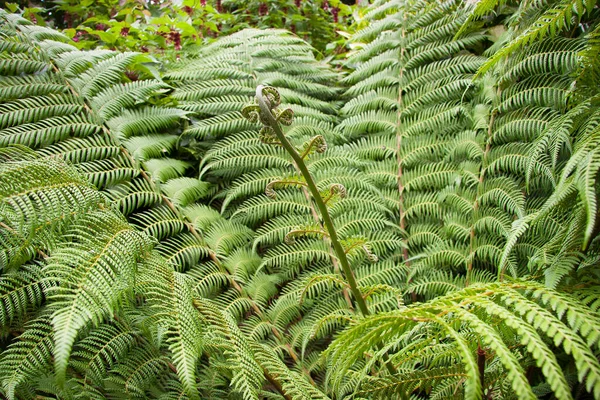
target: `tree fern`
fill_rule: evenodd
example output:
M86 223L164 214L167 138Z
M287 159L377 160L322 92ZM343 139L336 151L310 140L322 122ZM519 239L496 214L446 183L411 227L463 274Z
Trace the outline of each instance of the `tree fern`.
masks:
M528 398L553 395L564 400L587 392L599 398L597 267L598 260L597 187L597 8L592 2L445 2L378 0L360 13L341 69L315 59L311 46L283 30L245 30L193 51L183 61L162 64L163 77L143 64L161 62L143 55L102 50L81 52L60 32L33 25L15 15L0 12L0 155L1 331L5 348L0 356L1 393L10 398L57 397L208 398ZM274 114L301 163L285 152L275 132L246 120L242 108L251 101L259 85L277 86L285 112ZM333 223L324 220L315 199L320 199Z
M302 43L280 32L274 33L268 48L254 51L264 44L266 32L246 31L220 43L216 43L199 54L200 60L183 66L180 70L166 75L178 87L173 96L180 99L182 107L196 112L201 119L183 132L183 137L193 136L196 142L190 142L190 147L200 149L202 179L219 182L228 191L216 197L226 196L222 207L231 210L233 219L257 229L269 217L276 223L265 229L278 231L275 235L269 233L270 241L254 241L254 248L263 252L266 258L260 270L274 275L270 279L279 283L290 280L316 260L331 261L331 250L321 242L320 238L299 241L293 250L283 242L288 232L299 226L280 225L278 216L292 213L306 216L305 222L318 228L319 222L306 194L287 188L295 185L281 181L281 176L288 176L294 167L291 159L279 148L262 144L256 138L256 133L248 130L255 127L242 120L233 106L246 95L246 104L254 93L253 88L262 83L283 86L280 91L284 104L293 110L299 121L286 132L295 143L309 145L316 134L327 134L326 141L333 143L339 140L331 123L336 121L335 106L326 101L336 93L322 84L328 81L326 69L300 51ZM311 154L307 161L308 167L322 183L318 183L321 190L327 190L331 176L348 173L348 190L354 191L354 187L365 186L364 182L353 179L347 168L348 164L358 162L341 149L337 150L330 145L326 157L307 148ZM349 198L345 208L340 208L340 214L359 206ZM225 108L211 110L205 105L218 102L224 103ZM276 197L271 199L261 194L270 188L275 188ZM254 302L241 301L237 314ZM249 65L255 72L240 64L240 59L250 61ZM225 182L233 181L233 190L226 187ZM346 199L340 199L334 206L346 204ZM256 281L267 277L257 274ZM360 217L356 214L354 221L359 224ZM275 246L269 251L264 245ZM211 146L205 154L202 149ZM366 186L375 192L375 186ZM227 296L226 301L233 302L232 298ZM209 131L214 137L205 136ZM254 280L247 284L253 287ZM382 231L384 223L378 226ZM234 73L234 68L241 72Z
M197 262L199 257L209 255L214 256L215 252L210 251L193 226L183 219L183 215L167 197L161 194L156 184L130 154L135 154L135 146L119 147L119 135L135 137L140 130L158 133L166 128L172 127L185 113L178 110L155 109L168 119L159 117L142 120L143 116L122 111L115 115L105 109L100 96L107 92L106 85L113 85L111 94L122 102L114 105L112 111L132 104L127 96L119 97L118 93L130 91L132 85L122 85L123 70L127 64L138 60L133 56L119 56L109 52L102 52L87 54L78 52L66 45L52 44L48 47L52 49L51 56L55 66L48 69L64 76L84 76L88 78L62 81L66 89L61 89L83 102L79 112L88 113L97 126L93 132L98 135L104 135L109 141L103 141L99 138L84 143L92 146L116 148L118 152L86 149L68 159L77 162L76 166L97 184L106 188L108 196L115 205L120 205L124 211L146 231L166 241L161 251L170 256L170 264L177 268L184 268L189 257ZM86 393L101 393L106 390L110 391L120 387L133 396L143 395L144 391L152 387L160 392L162 387L171 378L156 380L150 376L170 364L159 342L151 338L137 336L139 340L154 344L144 354L134 352L123 356L113 368L115 372L109 377L110 387L104 388L104 383L97 387L86 387ZM191 331L187 321L174 330L168 349L172 352L175 365L185 391L191 396L195 397L197 371L200 355L196 335L198 331ZM153 161L144 156L143 163L150 173L164 183L164 192L173 196L176 203L186 204L194 201L205 194L206 185L196 180L189 181L179 178L180 171L173 175L167 168L180 161L157 158ZM73 343L77 346L76 336L87 327L80 320L76 329L68 329L68 335L60 334L60 356L56 360L60 381ZM77 142L69 143L72 139L61 136L62 141L51 147L45 147L42 151L43 156L64 153L76 148ZM125 286L113 285L111 289L123 295L106 302L106 306L113 305L117 299L120 306L125 306L133 286L129 280L129 289ZM178 248L173 250L173 244L183 243L186 239L191 244L189 256ZM107 307L95 309L96 315L91 322L100 323ZM256 392L263 382L256 380L248 388ZM228 232L219 233L214 231L215 240L219 243ZM144 207L157 205L162 202L166 206L144 211ZM183 230L189 230L194 238L191 243ZM154 150L153 156L165 157L162 147L158 153ZM66 309L59 306L60 302L54 301L58 313ZM127 175L117 171L128 169L133 173ZM171 323L163 317L165 326L171 329ZM140 363L147 363L143 370L135 366ZM150 325L158 327L163 321L156 321ZM105 126L101 125L102 118L108 118ZM155 83L154 88L158 90L164 86ZM146 146L145 141L138 141L138 146ZM33 53L38 52L44 58L45 54L34 48ZM112 134L110 128L117 129L117 135ZM89 229L97 228L99 224L91 224ZM127 271L134 274L135 265ZM231 363L226 363L226 368L234 368ZM147 95L158 92L142 91ZM87 75L82 73L92 66ZM64 251L77 251L65 247ZM170 134L163 134L166 141ZM145 241L150 239L142 233ZM103 93L99 85L105 86ZM87 242L80 246L90 246ZM215 244L219 252L221 247ZM107 266L113 266L111 261ZM186 312L194 311L188 308ZM70 275L64 279L71 279Z

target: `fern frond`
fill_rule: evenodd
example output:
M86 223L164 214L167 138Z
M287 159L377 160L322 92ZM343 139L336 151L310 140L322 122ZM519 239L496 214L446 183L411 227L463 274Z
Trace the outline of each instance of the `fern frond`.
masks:
M9 399L14 399L16 390L18 386L29 379L34 377L42 371L46 371L51 363L52 355L54 351L54 332L52 328L52 322L50 314L46 312L29 323L26 330L22 334L20 340L11 345L6 351L4 351L0 360L0 378L2 382L3 389Z
M509 43L504 46L498 51L478 70L477 74L481 75L485 73L503 58L513 53L523 47L535 41L542 41L544 38L557 36L563 29L570 27L573 23L573 17L577 20L581 18L585 13L590 13L594 5L594 3L579 0L574 2L570 1L562 1L554 8L550 8L526 29Z
M58 382L64 382L68 360L78 331L89 324L98 324L112 312L122 296L132 285L137 259L150 245L149 240L135 231L124 221L113 215L105 213L90 213L67 231L65 236L79 242L65 243L65 247L59 247L53 254L44 272L50 278L57 281L58 285L51 289L49 296L53 308L52 323L55 333L54 361ZM115 254L123 254L117 261Z

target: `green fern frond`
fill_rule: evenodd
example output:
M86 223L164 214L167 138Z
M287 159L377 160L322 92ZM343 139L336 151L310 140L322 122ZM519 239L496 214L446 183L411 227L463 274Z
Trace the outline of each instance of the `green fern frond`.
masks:
M80 241L67 243L54 252L44 272L50 278L57 281L58 285L50 290L49 299L52 303L52 323L55 333L54 360L58 383L64 382L68 360L75 340L79 330L90 324L97 324L109 316L128 289L132 287L137 258L150 247L150 240L136 232L124 221L112 214L99 212L88 214L66 232L64 236ZM118 260L114 258L116 254L123 254Z
M3 326L9 326L15 319L19 319L24 316L27 312L40 306L45 298L45 294L54 283L51 281L46 281L41 273L41 266L35 264L20 266L18 273L12 273L4 274L0 280L0 321Z
M92 383L101 387L102 380L108 371L124 357L136 344L136 335L125 325L117 323L113 325L109 324L104 324L91 331L90 334L76 344L73 349L70 359L69 364L79 372L82 376L82 380L87 384Z
M54 332L52 328L52 322L50 314L47 312L28 323L26 330L22 334L20 340L11 345L6 351L4 351L0 360L0 378L2 382L3 391L9 399L14 399L16 391L19 385L31 378L35 377L42 371L47 371L51 363L52 355L54 351Z
M588 390L598 390L594 371L597 367L597 360L589 359L590 365L584 366L583 361L590 350L582 341L591 331L578 335L561 322L562 314L558 304L575 309L581 307L573 297L568 298L542 286L526 282L516 282L509 284L497 284L477 285L429 302L385 315L375 316L360 321L341 335L326 353L336 373L332 373L330 378L334 384L339 384L343 373L367 351L381 341L400 340L411 332L412 327L428 325L433 329L442 326L451 333L445 340L457 340L463 352L470 360L471 378L478 376L473 361L474 348L465 344L465 335L472 331L482 343L494 350L494 357L498 358L504 367L507 378L519 397L536 398L526 381L523 369L518 358L508 350L507 341L519 340L541 368L555 395L561 398L571 398L571 393L565 377L553 353L542 338L543 335L552 340L556 346L561 346L574 357L578 366L580 382L586 379ZM515 333L507 337L500 327L495 327L486 322L491 318L497 318ZM475 399L478 383L474 380L471 393ZM385 393L385 386L374 389L379 395ZM546 308L551 301L556 301L554 308ZM592 318L598 318L587 310L585 314ZM403 378L395 377L383 378L392 381ZM418 349L412 357L419 357ZM542 304L536 304L540 299L545 299ZM464 324L474 330L465 330ZM369 387L368 381L362 384Z
M578 0L574 2L570 1L562 1L553 8L548 9L532 24L509 43L504 46L498 51L478 70L477 74L481 75L485 73L506 56L510 55L523 47L536 41L541 41L548 37L552 38L559 34L565 29L570 27L573 23L573 19L578 20L593 9L594 3L587 1Z

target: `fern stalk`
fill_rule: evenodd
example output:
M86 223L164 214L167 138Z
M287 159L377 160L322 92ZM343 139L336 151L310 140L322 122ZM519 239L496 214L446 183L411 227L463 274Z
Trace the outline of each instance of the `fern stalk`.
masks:
M397 107L398 107L396 133L397 171L397 175L399 198L399 225L403 233L406 232L406 225L403 199L404 186L402 182L403 174L403 161L401 156L402 140L402 121L403 93L402 82L404 78L405 69L403 64L400 68ZM406 46L405 47L406 31L405 27L406 21L406 15L404 12L401 33L402 46L400 52L400 60L404 61ZM404 261L407 266L409 266L409 261L408 246L405 246L402 251ZM416 295L412 292L411 295L414 301L416 301ZM406 239L404 241L406 245Z
M292 144L288 141L279 124L271 112L271 108L263 94L264 85L259 85L256 90L256 98L262 114L274 132L284 148L291 156L301 172L306 181L307 186L320 213L330 238L331 243L338 258L351 290L360 311L363 316L371 315L367 306L358 288L357 282L351 269L345 252L339 240L331 218L327 208L313 179L303 159Z
M469 286L473 267L473 250L475 239L475 223L476 213L479 208L479 202L477 198L479 194L480 189L483 185L484 180L487 167L487 161L488 155L491 149L491 144L493 132L492 133L493 127L497 113L497 109L495 107L491 113L490 119L488 123L487 138L484 152L482 156L482 162L479 175L475 197L473 204L472 221L469 236L469 260L465 280L465 287ZM496 94L500 95L500 89Z
M482 348L480 344L479 343L477 350L477 360L479 375L480 383L482 390L485 390L485 371L486 357L486 353L484 349Z
M323 229L322 223L318 215L310 198L310 195L305 186L303 186L302 191L308 203L315 223ZM333 252L333 248L330 245L329 248L330 258L336 274L340 274L340 269L338 261L332 252ZM347 304L350 309L353 310L354 306L348 293L347 287L344 286L342 289L342 293ZM300 172L297 166L294 166L299 174Z
M402 143L402 123L403 101L403 89L402 85L404 77L405 67L401 65L399 73L397 106L396 141L397 167L397 180L399 196L399 225L403 236L405 236L406 229L406 216L404 208L404 185L402 181L403 177L403 160L401 155ZM405 60L406 42L406 29L405 27L407 18L405 13L403 13L403 19L401 31L401 40L400 59L403 63ZM406 236L403 240L404 245L401 253L405 264L408 268L410 265L407 241ZM415 292L411 290L410 295L413 302L417 302L417 296Z
M298 153L296 149L287 139L281 128L280 124L271 111L275 106L269 100L265 98L263 91L266 87L260 84L256 89L256 98L260 112L260 116L263 123L271 128L282 146L291 156L304 178L308 188L320 213L328 233L331 244L341 265L343 271L351 291L356 300L359 310L363 316L369 316L370 312L363 296L358 288L357 282L348 261L347 256L338 238L332 219L316 185L306 165L302 156ZM382 361L389 373L395 374L396 370L389 360L387 354L382 355Z
M264 375L266 380L282 395L284 399L289 400L293 400L293 399L290 395L286 394L282 387L282 385L275 379L265 370L264 371Z

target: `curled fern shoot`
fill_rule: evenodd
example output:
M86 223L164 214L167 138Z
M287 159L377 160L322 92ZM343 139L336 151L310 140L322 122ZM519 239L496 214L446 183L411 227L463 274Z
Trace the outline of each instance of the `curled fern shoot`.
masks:
M346 278L359 309L364 316L371 314L359 289L345 251L338 237L332 220L326 205L302 157L298 152L295 146L291 144L284 134L279 122L281 115L286 115L286 118L291 115L285 111L280 112L277 107L280 103L280 96L276 89L259 85L256 90L256 98L258 106L254 105L248 106L244 109L243 114L251 122L261 122L272 129L280 143L292 158L300 170L306 182L306 184L320 213L336 255L339 260ZM289 120L285 119L286 125Z
M271 129L281 144L295 162L303 177L315 203L320 213L330 241L356 303L362 315L367 316L371 314L362 294L350 265L347 254L338 236L327 206L306 165L303 157L298 153L298 149L287 139L281 127L280 122L291 126L293 114L290 110L279 111L277 107L280 103L280 96L275 88L259 85L256 90L256 100L259 106L253 105L247 106L242 113L252 122L261 121L266 127ZM336 194L343 198L347 192L342 184L333 184L330 188L330 196ZM395 369L384 352L382 359L387 369L391 374L395 373ZM325 151L326 145L324 139L313 140L318 150ZM375 256L365 246L364 250L370 260L376 260Z

